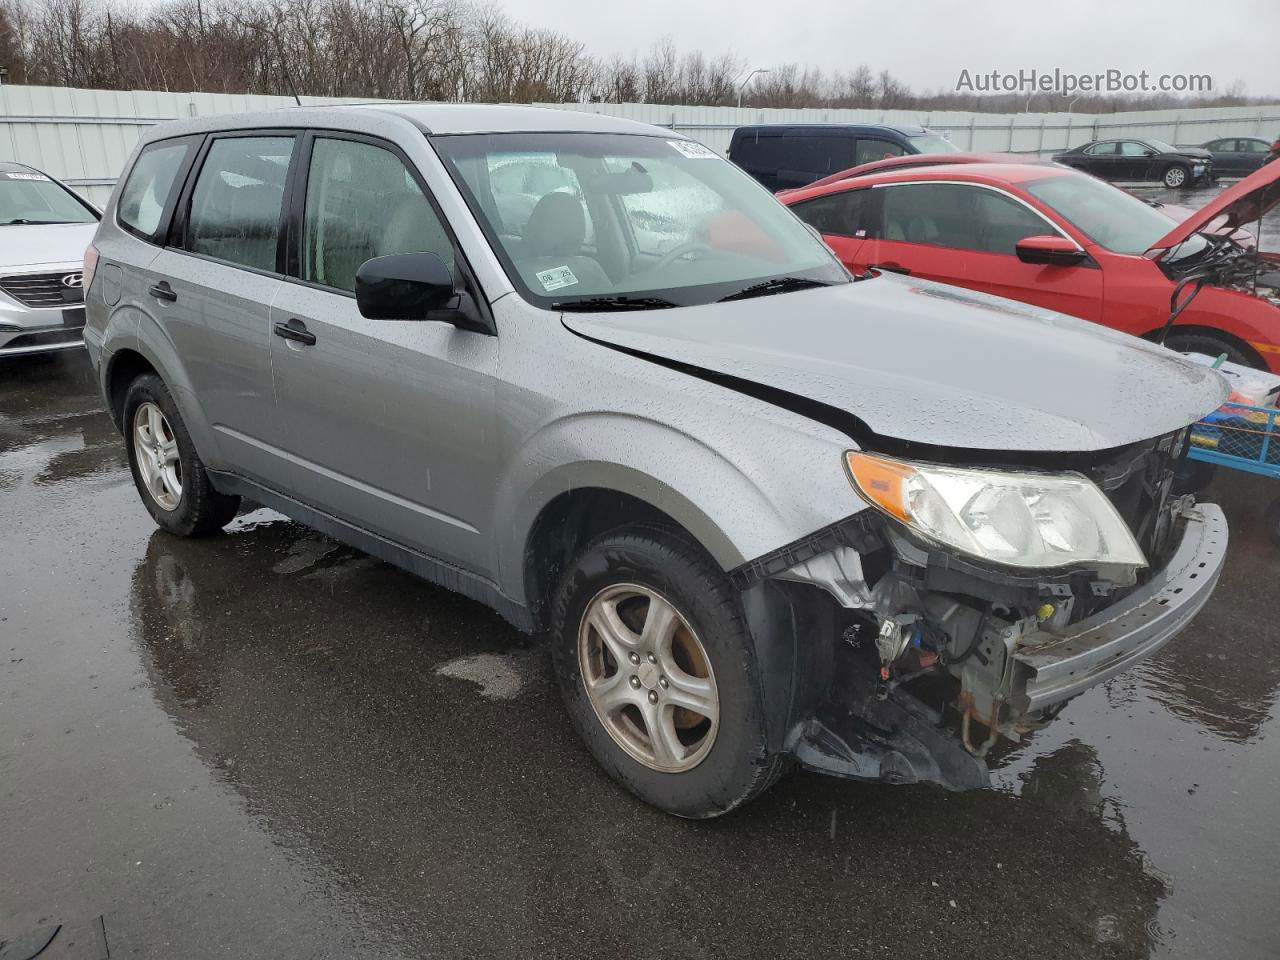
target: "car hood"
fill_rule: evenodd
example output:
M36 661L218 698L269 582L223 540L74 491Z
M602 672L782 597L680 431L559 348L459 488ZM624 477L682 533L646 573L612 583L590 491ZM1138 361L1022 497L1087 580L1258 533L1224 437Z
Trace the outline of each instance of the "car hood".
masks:
M1168 250L1182 242L1194 233L1201 231L1218 218L1226 216L1221 229L1234 231L1263 217L1280 203L1280 160L1267 164L1214 198L1170 231L1150 248L1148 255Z
M1145 440L1182 428L1218 407L1228 396L1222 376L1155 345L1071 317L963 289L890 275L855 283L721 304L620 314L563 314L563 322L571 331L602 344L715 379L837 426L825 413L840 412L839 425L861 442L875 442L867 433L910 443L985 451L1092 452Z
M1180 156L1184 156L1189 158L1209 160L1213 158L1213 154L1206 149L1193 147L1179 147L1169 155Z
M97 222L61 224L20 224L0 226L0 273L25 272L33 268L83 262L84 251L91 241L97 228Z

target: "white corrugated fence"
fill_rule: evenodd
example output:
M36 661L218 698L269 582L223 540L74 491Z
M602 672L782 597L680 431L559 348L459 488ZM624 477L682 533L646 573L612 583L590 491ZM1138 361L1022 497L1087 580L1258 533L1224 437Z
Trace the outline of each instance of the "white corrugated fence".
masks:
M1153 136L1177 144L1191 144L1231 135L1273 138L1280 134L1280 105L1148 111L1094 115L1058 113L991 114L943 111L780 109L592 103L588 104L539 104L544 107L601 113L669 127L725 153L734 127L757 123L875 123L923 125L947 135L962 150L1051 153L1095 138L1111 136ZM0 86L0 158L25 162L69 183L94 203L104 203L140 133L147 126L177 118L224 113L236 113L292 106L292 97L223 94L93 90L24 86ZM350 100L303 97L304 104L355 102Z

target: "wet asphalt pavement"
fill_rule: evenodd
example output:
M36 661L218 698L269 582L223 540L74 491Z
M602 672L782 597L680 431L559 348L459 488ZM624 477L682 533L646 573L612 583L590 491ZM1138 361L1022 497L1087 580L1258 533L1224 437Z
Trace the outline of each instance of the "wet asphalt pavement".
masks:
M83 356L0 363L0 940L44 925L101 922L112 957L180 958L427 957L1082 957L1274 958L1280 952L1278 791L1280 764L1277 550L1260 532L1260 514L1280 485L1223 474L1212 491L1226 504L1233 536L1226 574L1209 608L1157 660L1076 700L998 775L998 790L961 795L792 775L748 808L714 822L686 823L645 808L609 782L575 741L552 683L546 655L485 610L260 509L242 515L225 536L185 542L158 532L136 498L118 438L100 408Z

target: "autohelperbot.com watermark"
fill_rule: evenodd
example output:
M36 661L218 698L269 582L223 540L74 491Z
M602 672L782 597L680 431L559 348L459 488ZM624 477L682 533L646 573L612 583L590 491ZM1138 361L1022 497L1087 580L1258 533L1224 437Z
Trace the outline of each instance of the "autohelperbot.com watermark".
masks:
M1042 93L1064 95L1094 93L1101 94L1140 93L1209 93L1215 88L1210 74L1182 73L1160 73L1144 70L1135 72L1113 69L1089 73L1067 71L1057 68L1050 70L1029 68L1013 71L975 71L961 69L955 91L982 94L1016 93L1021 94Z

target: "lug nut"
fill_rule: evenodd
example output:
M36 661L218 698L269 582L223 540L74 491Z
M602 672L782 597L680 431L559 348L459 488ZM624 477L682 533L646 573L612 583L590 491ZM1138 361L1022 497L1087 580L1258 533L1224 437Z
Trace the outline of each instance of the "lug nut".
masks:
M652 652L647 655L648 662L652 664L656 664L656 657Z
M651 704L656 704L658 701L658 695L656 691L650 691L648 695L648 699Z
M640 658L638 654L633 652L628 655L630 660L634 665L638 665L640 662Z
M659 678L659 685L664 689L669 688L669 680L664 676Z
M629 682L632 688L637 688L637 689L641 686L641 682L638 677L633 675L630 678Z

